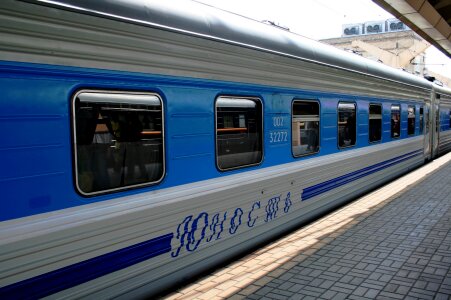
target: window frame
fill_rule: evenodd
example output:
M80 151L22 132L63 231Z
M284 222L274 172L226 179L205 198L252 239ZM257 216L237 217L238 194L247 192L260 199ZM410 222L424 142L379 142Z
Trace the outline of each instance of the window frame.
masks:
M321 151L321 104L319 100L309 99L302 99L296 98L292 100L291 111L291 144L290 142L292 155L294 158L298 158L317 154ZM316 103L318 106L318 149L316 152L312 152L298 155L293 154L293 128L294 110L294 106L295 102Z
M357 102L351 101L338 101L337 108L336 113L337 111L337 119L336 123L337 127L337 136L336 134L337 140L337 146L339 150L351 148L356 147L357 145L358 136L357 131L358 126L357 125L358 107ZM339 108L341 103L346 104L353 104L355 109L355 123L356 121L355 128L355 143L351 145L347 146L341 147L339 143L339 136L340 138L339 131L339 115L340 113Z
M95 89L87 88L78 90L74 93L71 99L71 121L72 147L73 179L76 192L84 197L91 197L108 194L157 185L162 182L166 175L165 124L165 110L163 98L158 93L150 91L122 90ZM107 95L139 95L152 96L157 98L160 104L161 110L161 122L162 162L162 173L158 180L115 188L92 192L87 193L82 190L79 185L78 166L78 160L76 122L76 101L79 95L84 93L95 93ZM129 104L138 104L136 103L131 103L115 101L105 101L105 103L111 103L116 104L120 103Z
M369 103L368 106L368 140L369 144L380 143L382 142L383 136L383 107L382 103ZM381 114L380 112L381 119L380 117L381 122L380 129L380 138L379 140L371 141L370 130L371 129L370 127L371 113L370 115L371 110L371 106L379 106L380 108Z
M401 104L397 103L399 104L391 104L390 111L390 125L391 131L390 129L391 139L399 139L401 138L402 128L402 113L401 115L402 109ZM394 137L393 134L393 130L391 126L392 117L393 113L393 107L398 107L399 109L399 133L397 137Z
M265 155L264 148L265 150L264 140L265 142L264 115L264 104L261 98L254 96L233 95L227 94L229 95L219 95L215 98L214 103L214 118L215 126L214 130L215 130L214 134L215 140L214 139L215 147L215 156L216 168L221 172L225 172L255 166L261 165L264 160ZM258 102L261 108L261 125L261 157L260 161L255 163L237 166L229 168L221 168L219 165L219 158L218 135L218 106L217 104L219 99L235 99L250 100L256 102Z

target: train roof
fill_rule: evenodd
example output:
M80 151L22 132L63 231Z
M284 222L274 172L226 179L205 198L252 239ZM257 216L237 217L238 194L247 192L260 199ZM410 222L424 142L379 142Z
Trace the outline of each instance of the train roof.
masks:
M451 95L451 88L446 87L442 86L441 86L434 84L434 89L436 92L444 94Z
M102 0L90 1L68 0L25 0L32 3L54 6L79 12L143 25L224 42L295 58L373 76L424 88L431 88L432 83L422 78L413 75L338 49L285 30L200 3L186 0L157 1L147 0Z

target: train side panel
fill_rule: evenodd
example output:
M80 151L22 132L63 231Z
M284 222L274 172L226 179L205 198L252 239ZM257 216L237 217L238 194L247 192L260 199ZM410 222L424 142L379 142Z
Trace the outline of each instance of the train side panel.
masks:
M370 65L380 73L366 74L369 66L359 60L359 71L333 66L334 60L327 50L312 50L307 59L290 54L154 26L127 22L22 2L6 0L0 3L1 38L0 87L4 96L0 104L0 121L5 133L1 147L0 188L3 194L0 229L0 297L21 298L32 294L36 297L67 298L92 297L146 297L272 237L276 237L287 230L390 180L424 163L428 136L434 127L421 125L420 111L432 99L429 85L419 79L408 83L401 72L400 81L384 78L384 66ZM73 97L80 90L134 92L142 92L158 96L161 101L164 120L164 178L150 186L90 196L82 195L76 185ZM263 159L250 167L222 170L217 165L217 98L232 97L258 99L262 109ZM319 152L305 156L293 157L292 118L294 101L313 101L319 105ZM354 147L340 147L339 104L355 107L357 130ZM370 104L381 106L381 139L375 142L369 143ZM394 115L400 116L400 131L393 136ZM440 132L440 144L446 149L446 130ZM414 107L415 122L409 123L409 112ZM446 114L447 104L443 95L441 113ZM436 120L432 109L428 125ZM412 125L415 133L408 133Z
M12 296L19 296L33 289L38 296L47 296L57 292L54 297L80 297L96 294L107 296L142 292L146 294L189 275L193 268L198 271L208 267L212 261L224 259L240 252L252 243L261 242L325 211L422 163L423 159L422 136L418 131L414 137L407 137L405 123L399 140L392 140L390 133L390 116L392 103L401 103L402 118L407 116L406 105L401 101L373 99L362 100L358 97L301 92L295 93L269 87L246 87L234 85L234 94L259 96L264 101L266 132L270 132L274 116L285 116L290 123L291 104L294 99L317 99L321 106L321 149L319 154L298 159L292 157L290 143L271 144L267 141L265 147L266 158L261 166L221 174L215 167L213 105L216 96L230 92L231 85L226 83L204 86L198 82L184 82L137 75L106 81L99 70L94 82L85 78L86 72L65 69L62 76L37 75L34 67L34 77L24 81L26 67L22 65L23 73L13 78L4 72L5 90L16 89L18 85L36 86L22 95L11 95L10 101L22 104L21 111L33 103L35 94L47 95L41 102L49 101L62 116L61 124L57 126L46 120L47 130L41 130L39 121L27 126L34 137L33 143L49 137L60 137L58 153L49 153L55 157L65 157L54 164L63 168L59 186L63 190L49 189L56 194L55 202L68 208L53 207L51 212L37 214L4 222L1 228L2 294ZM77 195L72 179L73 175L70 128L72 95L81 88L101 89L146 90L161 94L166 108L167 173L163 182L155 187L88 198ZM356 147L338 150L337 106L340 102L355 103L359 115ZM382 141L371 146L368 142L368 107L369 103L380 103L385 110ZM26 178L15 178L30 196L49 191L29 184ZM16 201L26 214L32 211L26 195ZM206 164L210 167L198 168L195 177L179 175L199 164ZM23 160L22 154L11 151L10 163L17 164ZM25 138L13 140L20 143L34 156L36 149L23 143L30 141ZM200 136L207 140L197 141L208 148L196 147L191 140ZM192 96L197 102L184 103L187 94ZM7 195L14 195L16 191L5 185ZM61 128L67 133L57 135ZM193 147L184 150L183 144ZM273 160L270 156L283 156ZM188 122L192 127L187 132Z
M270 237L276 236L291 226L325 211L422 163L421 136L390 143L377 145L368 149L362 148L294 163L287 164L177 187L86 205L78 208L61 211L58 215L51 214L3 224L3 229L8 230L8 236L3 231L2 262L2 281L6 295L21 295L20 292L35 289L37 295L45 296L62 288L70 288L54 295L58 298L87 296L92 293L107 296L132 292L146 281L146 294L163 287L165 283L177 281L193 272L192 266L196 264L196 271L210 267L210 261L203 261L206 256L221 260L245 249L248 244L239 245L244 241L260 242ZM143 250L146 244L151 245L149 249ZM54 286L57 275L59 286ZM13 282L22 282L14 287Z

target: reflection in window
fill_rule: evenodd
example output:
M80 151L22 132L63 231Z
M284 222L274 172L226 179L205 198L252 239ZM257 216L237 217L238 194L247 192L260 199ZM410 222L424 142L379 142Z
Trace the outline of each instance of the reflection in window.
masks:
M163 176L164 171L163 160L163 144L162 105L160 100L156 95L150 94L126 93L116 93L89 91L83 91L76 95L74 103L74 117L76 164L76 180L79 191L86 195L126 188L145 185L159 181Z
M415 133L415 107L413 106L408 106L408 135L414 135Z
M370 104L369 109L369 141L372 142L376 142L381 140L382 128L382 106L379 104Z
M298 156L316 153L319 151L319 103L310 101L294 101L292 109L292 151L294 156Z
M355 145L356 141L356 105L353 103L345 103L341 102L338 106L338 139L339 147L349 147Z
M423 134L424 124L424 116L423 107L420 107L419 112L419 123L420 121L419 128L420 134Z
M262 107L261 103L258 99L248 98L241 98L221 97L216 100L216 116L217 132L216 136L217 152L217 162L219 170L225 170L239 167L252 165L260 163L262 159Z
M398 105L392 105L391 108L391 137L394 138L399 138L400 136L400 122L401 124L400 115L400 106Z

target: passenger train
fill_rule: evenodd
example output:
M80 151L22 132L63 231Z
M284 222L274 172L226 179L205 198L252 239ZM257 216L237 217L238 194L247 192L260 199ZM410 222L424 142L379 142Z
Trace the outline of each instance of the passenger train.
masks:
M0 299L59 298L141 298L148 297L255 246L389 181L451 149L451 90L412 75L305 38L285 30L191 1L98 0L94 1L60 0L2 0L0 4L0 122L1 126L0 161Z

